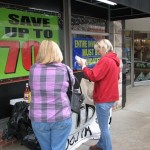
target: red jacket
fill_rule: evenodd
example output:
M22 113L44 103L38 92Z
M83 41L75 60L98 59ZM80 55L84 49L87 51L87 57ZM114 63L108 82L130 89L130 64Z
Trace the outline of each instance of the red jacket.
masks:
M109 52L98 61L98 62L92 70L86 67L83 70L84 75L90 80L94 82L95 83L94 86L93 98L95 103L100 103L117 101L119 98L118 82L119 78L120 67L120 61L116 54L112 52Z

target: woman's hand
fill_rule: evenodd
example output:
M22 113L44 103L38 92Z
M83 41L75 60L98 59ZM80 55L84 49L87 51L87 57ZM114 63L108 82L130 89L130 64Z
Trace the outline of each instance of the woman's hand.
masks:
M85 59L81 59L77 61L78 65L82 66L81 67L85 65L86 65L86 60Z

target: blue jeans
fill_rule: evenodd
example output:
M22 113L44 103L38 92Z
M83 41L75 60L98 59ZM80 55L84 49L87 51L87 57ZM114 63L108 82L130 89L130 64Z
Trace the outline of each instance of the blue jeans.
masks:
M109 123L110 110L114 104L114 102L109 102L111 103L102 103L96 104L96 109L97 117L99 125L101 131L101 135L99 140L97 144L97 146L103 149L104 150L112 150L111 136L110 135L109 125L108 121Z
M68 137L69 134L71 129L72 123L72 119L70 118L63 121L53 123L39 122L32 122L32 127L35 134L37 138L42 150L64 150L66 149L66 145Z

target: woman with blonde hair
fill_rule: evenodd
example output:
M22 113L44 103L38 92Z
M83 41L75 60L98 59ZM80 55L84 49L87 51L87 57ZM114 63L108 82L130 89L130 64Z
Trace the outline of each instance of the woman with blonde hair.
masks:
M97 117L99 125L101 131L101 135L99 140L97 144L93 146L90 146L90 150L112 150L112 146L109 128L108 123L110 110L113 106L115 102L115 101L119 100L119 96L118 83L120 68L120 61L113 49L113 47L110 41L106 39L103 39L99 41L94 45L95 50L97 50L101 57L100 59L94 67L93 69L88 69L90 68L86 67L85 61L81 61L77 63L82 67L82 68L84 75L90 80L94 82L94 84L93 99L95 104Z
M33 130L38 140L42 150L65 150L68 136L70 132L72 124L70 103L67 94L68 87L69 85L68 80L67 67L72 78L71 79L73 85L75 81L74 76L72 71L69 67L62 63L63 59L62 53L58 45L54 41L50 40L43 40L40 45L38 53L36 59L36 63L31 66L30 70L29 79L29 83L31 91L31 101L30 105L29 116L31 120Z

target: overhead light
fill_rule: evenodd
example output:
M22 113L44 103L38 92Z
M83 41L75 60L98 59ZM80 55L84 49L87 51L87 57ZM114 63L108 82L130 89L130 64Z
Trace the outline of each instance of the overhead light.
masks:
M97 0L97 1L105 3L111 5L117 5L117 3L112 2L108 0Z

